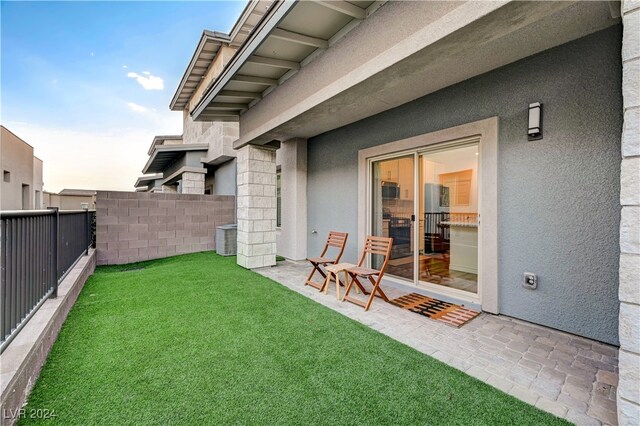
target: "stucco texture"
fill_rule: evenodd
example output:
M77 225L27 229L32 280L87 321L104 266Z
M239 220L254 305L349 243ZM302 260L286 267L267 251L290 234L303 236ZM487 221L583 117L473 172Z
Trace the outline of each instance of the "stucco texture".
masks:
M354 262L357 256L357 166L358 150L495 116L499 116L499 230L499 307L500 313L617 345L619 233L620 209L619 205L620 147L622 120L621 79L621 26L615 26L487 73L369 118L310 139L308 145L308 227L309 233L308 255L319 253L328 231L333 229L350 232L350 238L344 260ZM544 103L544 140L527 141L527 105L533 102ZM535 272L539 279L538 290L527 290L521 286L523 271Z

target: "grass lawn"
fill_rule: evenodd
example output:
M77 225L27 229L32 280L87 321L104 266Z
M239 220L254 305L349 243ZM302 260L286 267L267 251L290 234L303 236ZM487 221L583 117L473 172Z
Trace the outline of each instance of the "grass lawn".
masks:
M207 252L135 264L143 270L127 270L134 266L100 267L87 283L56 341L26 408L54 410L60 424L368 424L452 424L463 425L566 424L560 420L318 304L266 278L236 266L235 260ZM23 419L21 425L34 420Z

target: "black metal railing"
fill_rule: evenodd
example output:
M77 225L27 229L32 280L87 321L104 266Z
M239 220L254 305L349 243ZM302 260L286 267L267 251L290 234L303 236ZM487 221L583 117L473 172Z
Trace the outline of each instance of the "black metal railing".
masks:
M95 215L95 211L60 211L56 209L31 211L8 211L0 212L1 275L0 280L0 353L4 349L48 297L57 297L58 284L93 244L94 238L92 232Z
M426 253L438 253L443 252L449 249L449 243L450 239L449 232L450 231L449 226L443 225L443 222L446 223L450 221L450 214L447 212L428 212L424 214L424 244Z

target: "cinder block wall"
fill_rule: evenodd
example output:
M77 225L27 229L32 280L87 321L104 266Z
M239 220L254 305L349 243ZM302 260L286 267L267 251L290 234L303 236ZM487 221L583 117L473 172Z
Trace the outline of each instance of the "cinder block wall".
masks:
M149 193L106 191L98 191L96 205L97 218L96 233L97 265L121 264L166 257L178 254L190 253L215 249L216 226L235 223L235 197L206 195L168 193Z

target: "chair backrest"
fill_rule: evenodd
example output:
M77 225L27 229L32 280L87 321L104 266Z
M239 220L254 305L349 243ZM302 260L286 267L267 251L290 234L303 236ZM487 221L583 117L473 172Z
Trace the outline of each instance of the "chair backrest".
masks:
M386 268L387 264L390 259L390 256L393 243L393 238L371 236L367 236L366 239L364 248L359 262L359 266L363 266L367 255L379 255L384 256L383 264L379 270L383 273Z
M339 232L335 231L330 231L324 248L322 252L321 257L325 256L330 247L334 247L338 249L338 253L335 259L335 263L338 263L344 251L348 237L348 233Z

